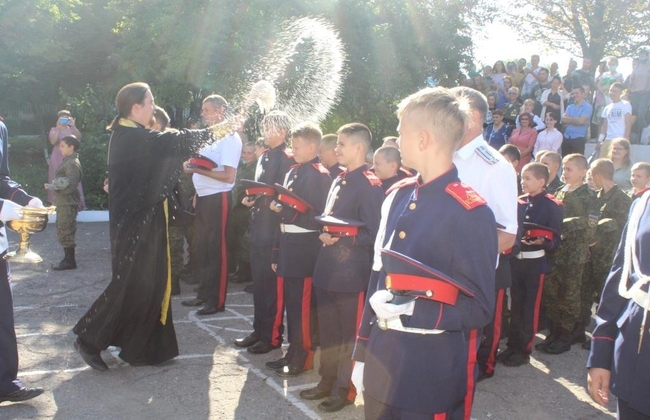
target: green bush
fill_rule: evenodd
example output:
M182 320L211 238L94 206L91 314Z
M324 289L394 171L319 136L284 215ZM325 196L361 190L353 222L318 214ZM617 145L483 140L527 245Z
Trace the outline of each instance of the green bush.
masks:
M47 198L47 192L42 185L47 182L48 168L44 152L46 145L42 136L10 136L8 145L9 147L9 165L11 177L14 181L18 182L29 194L40 198L45 202Z
M47 198L47 192L42 185L47 182L48 167L45 157L45 140L40 136L9 136L9 163L11 178L20 184L30 194L38 197L45 202ZM107 145L110 137L106 134L97 136L83 136L79 155L83 173L82 183L86 202L86 208L95 210L107 208L107 195L102 189L106 171Z

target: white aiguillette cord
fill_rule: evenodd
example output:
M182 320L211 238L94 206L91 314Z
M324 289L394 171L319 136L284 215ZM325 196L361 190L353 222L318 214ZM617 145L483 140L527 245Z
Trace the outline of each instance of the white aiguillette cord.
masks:
M649 191L639 198L632 213L631 213L628 221L627 232L624 248L624 262L618 289L619 294L626 299L632 299L636 293L640 291L642 287L650 282L650 276L643 274L640 269L638 258L636 254L636 236L638 231L640 220L644 212L650 198L650 191ZM639 354L642 344L648 311L647 309L650 303L650 293L646 293L643 308L643 316L640 331L639 345L637 351ZM639 278L628 290L627 283L629 277L632 272L632 267Z

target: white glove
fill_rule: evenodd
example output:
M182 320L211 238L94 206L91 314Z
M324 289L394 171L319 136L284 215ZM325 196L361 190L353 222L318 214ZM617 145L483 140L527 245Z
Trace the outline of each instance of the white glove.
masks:
M415 302L414 300L404 304L397 305L389 302L394 298L393 294L387 290L379 290L372 295L369 301L370 304L378 318L387 320L390 319L395 318L401 315L412 315L413 313Z
M27 206L31 207L40 208L44 208L44 206L42 200L36 197L33 197L29 202Z
M1 209L0 210L0 221L5 222L13 220L18 220L23 218L23 214L19 211L24 207L9 200L3 200Z
M351 376L351 380L358 394L364 391L363 379L364 371L364 363L356 361L354 365L353 371Z

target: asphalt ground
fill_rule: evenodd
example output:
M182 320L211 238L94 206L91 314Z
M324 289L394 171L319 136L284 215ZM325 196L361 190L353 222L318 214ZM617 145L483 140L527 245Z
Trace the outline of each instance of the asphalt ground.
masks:
M28 386L42 386L46 391L41 397L22 403L4 403L0 405L0 419L252 419L363 419L363 400L358 396L355 404L333 414L319 412L316 402L300 400L299 392L318 383L317 369L294 378L284 379L264 367L265 362L281 358L280 349L264 355L253 355L234 346L232 341L251 332L253 313L252 295L244 292L242 284L229 284L226 312L199 318L194 309L181 306L179 301L194 297L193 286L182 284L182 295L173 298L173 317L181 355L165 365L153 367L131 367L116 357L120 350L110 349L102 353L111 370L104 373L91 370L74 350L72 328L110 281L110 255L107 223L79 223L77 255L78 269L61 272L51 271L51 265L62 259L63 252L57 241L54 225L50 224L44 232L32 236L32 248L45 259L39 264L11 264L15 319L20 358L20 376ZM495 376L478 384L472 419L614 419L615 397L607 409L596 406L587 395L585 365L587 352L576 345L570 352L557 356L533 353L532 364L517 368L497 367ZM18 236L10 232L11 248L16 249ZM422 398L436 398L423 393Z

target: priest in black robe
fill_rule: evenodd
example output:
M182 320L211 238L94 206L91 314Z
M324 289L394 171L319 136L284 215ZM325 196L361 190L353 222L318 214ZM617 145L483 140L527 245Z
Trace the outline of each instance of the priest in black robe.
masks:
M171 279L167 222L174 213L173 192L182 170L182 162L201 147L223 136L229 130L223 124L203 130L187 130L159 132L147 128L153 117L154 102L149 86L143 83L134 83L121 88L116 100L119 113L109 128L113 131L109 146L109 207L112 260L112 281L74 328L73 332L78 336L75 346L86 362L95 369L104 371L108 369L99 353L111 345L121 348L119 357L133 366L162 364L178 355L178 348L171 314Z

